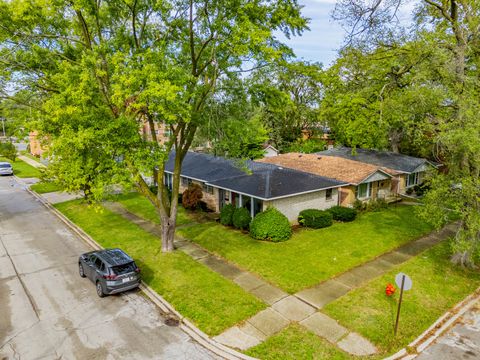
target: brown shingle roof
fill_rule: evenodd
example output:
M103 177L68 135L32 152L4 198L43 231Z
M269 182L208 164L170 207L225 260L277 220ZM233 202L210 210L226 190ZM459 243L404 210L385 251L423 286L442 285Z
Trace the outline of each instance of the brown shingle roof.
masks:
M332 156L324 156L313 154L289 153L259 160L260 162L269 163L326 177L355 184L361 183L366 178L378 171L387 172L386 169L373 165L360 162Z

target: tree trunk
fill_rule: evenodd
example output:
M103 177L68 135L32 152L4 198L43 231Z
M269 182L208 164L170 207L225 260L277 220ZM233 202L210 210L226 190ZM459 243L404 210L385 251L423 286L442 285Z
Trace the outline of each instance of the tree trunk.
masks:
M176 223L176 214L174 214L173 217L161 217L162 246L161 247L162 252L170 252L174 250L174 239Z
M170 252L174 250L174 239L176 223L176 219L178 204L178 198L180 183L180 177L181 165L183 158L177 148L175 155L175 161L172 185L171 197L169 199L167 189L163 181L164 168L165 164L162 165L159 170L157 175L158 187L158 191L157 195L159 206L158 210L160 215L162 234L162 252Z

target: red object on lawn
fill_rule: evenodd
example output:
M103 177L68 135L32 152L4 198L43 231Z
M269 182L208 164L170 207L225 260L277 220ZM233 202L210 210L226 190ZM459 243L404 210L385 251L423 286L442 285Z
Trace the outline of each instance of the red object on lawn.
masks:
M385 292L387 296L392 296L395 292L396 290L394 286L390 283L388 283L386 287Z

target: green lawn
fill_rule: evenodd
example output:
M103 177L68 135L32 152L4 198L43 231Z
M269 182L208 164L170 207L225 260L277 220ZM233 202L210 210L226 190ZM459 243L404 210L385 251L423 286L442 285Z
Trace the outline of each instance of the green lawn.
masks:
M281 332L267 339L264 343L260 344L253 348L249 349L246 354L264 360L273 360L290 359L294 360L303 359L327 359L336 360L351 359L352 357L337 348L333 345L315 335L299 325L292 324Z
M253 239L248 235L211 222L177 230L180 235L197 243L209 250L259 275L288 292L293 293L321 282L374 258L407 242L431 231L431 227L417 218L412 208L408 206L396 206L380 212L371 212L362 214L352 223L336 223L327 228L315 230L303 229L295 233L290 240L282 243L263 242Z
M79 200L75 200L54 205L64 214L83 229L99 243L104 247L120 247L135 259L142 271L143 280L168 301L183 315L190 319L202 330L210 335L215 335L239 322L252 316L267 306L232 282L224 278L181 252L166 254L160 253L160 242L158 238L151 235L136 225L116 214L106 209L99 211L93 207L89 207Z
M120 203L129 211L139 216L158 224L160 223L159 217L154 207L145 197L140 194L136 192L130 192L130 193L118 195L119 196L114 197L114 200ZM186 224L192 222L192 220L189 215L190 215L180 204L177 213L177 225L181 225Z
M372 341L385 354L394 352L407 345L430 326L441 315L476 289L480 284L480 273L464 270L451 264L449 260L449 244L445 242L421 254L380 277L349 293L326 306L323 311L347 327L361 334ZM384 292L387 283L395 284L394 277L398 272L404 272L412 278L413 285L412 289L404 293L397 338L392 337L397 304L395 300L399 297L398 289L394 299L387 297Z
M30 186L30 189L40 194L53 192L60 191L62 190L60 186L52 182L47 182L42 181L37 183Z
M15 162L3 157L0 157L0 162L6 161L11 163L13 167L14 173L17 176L21 178L30 178L34 177L39 178L41 173L38 169L32 166L17 158Z

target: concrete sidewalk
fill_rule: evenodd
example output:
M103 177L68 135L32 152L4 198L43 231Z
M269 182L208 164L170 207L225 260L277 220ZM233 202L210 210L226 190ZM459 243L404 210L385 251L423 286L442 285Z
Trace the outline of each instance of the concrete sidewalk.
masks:
M36 168L45 168L47 167L43 164L30 158L23 155L17 155L17 159L18 158L28 164Z

